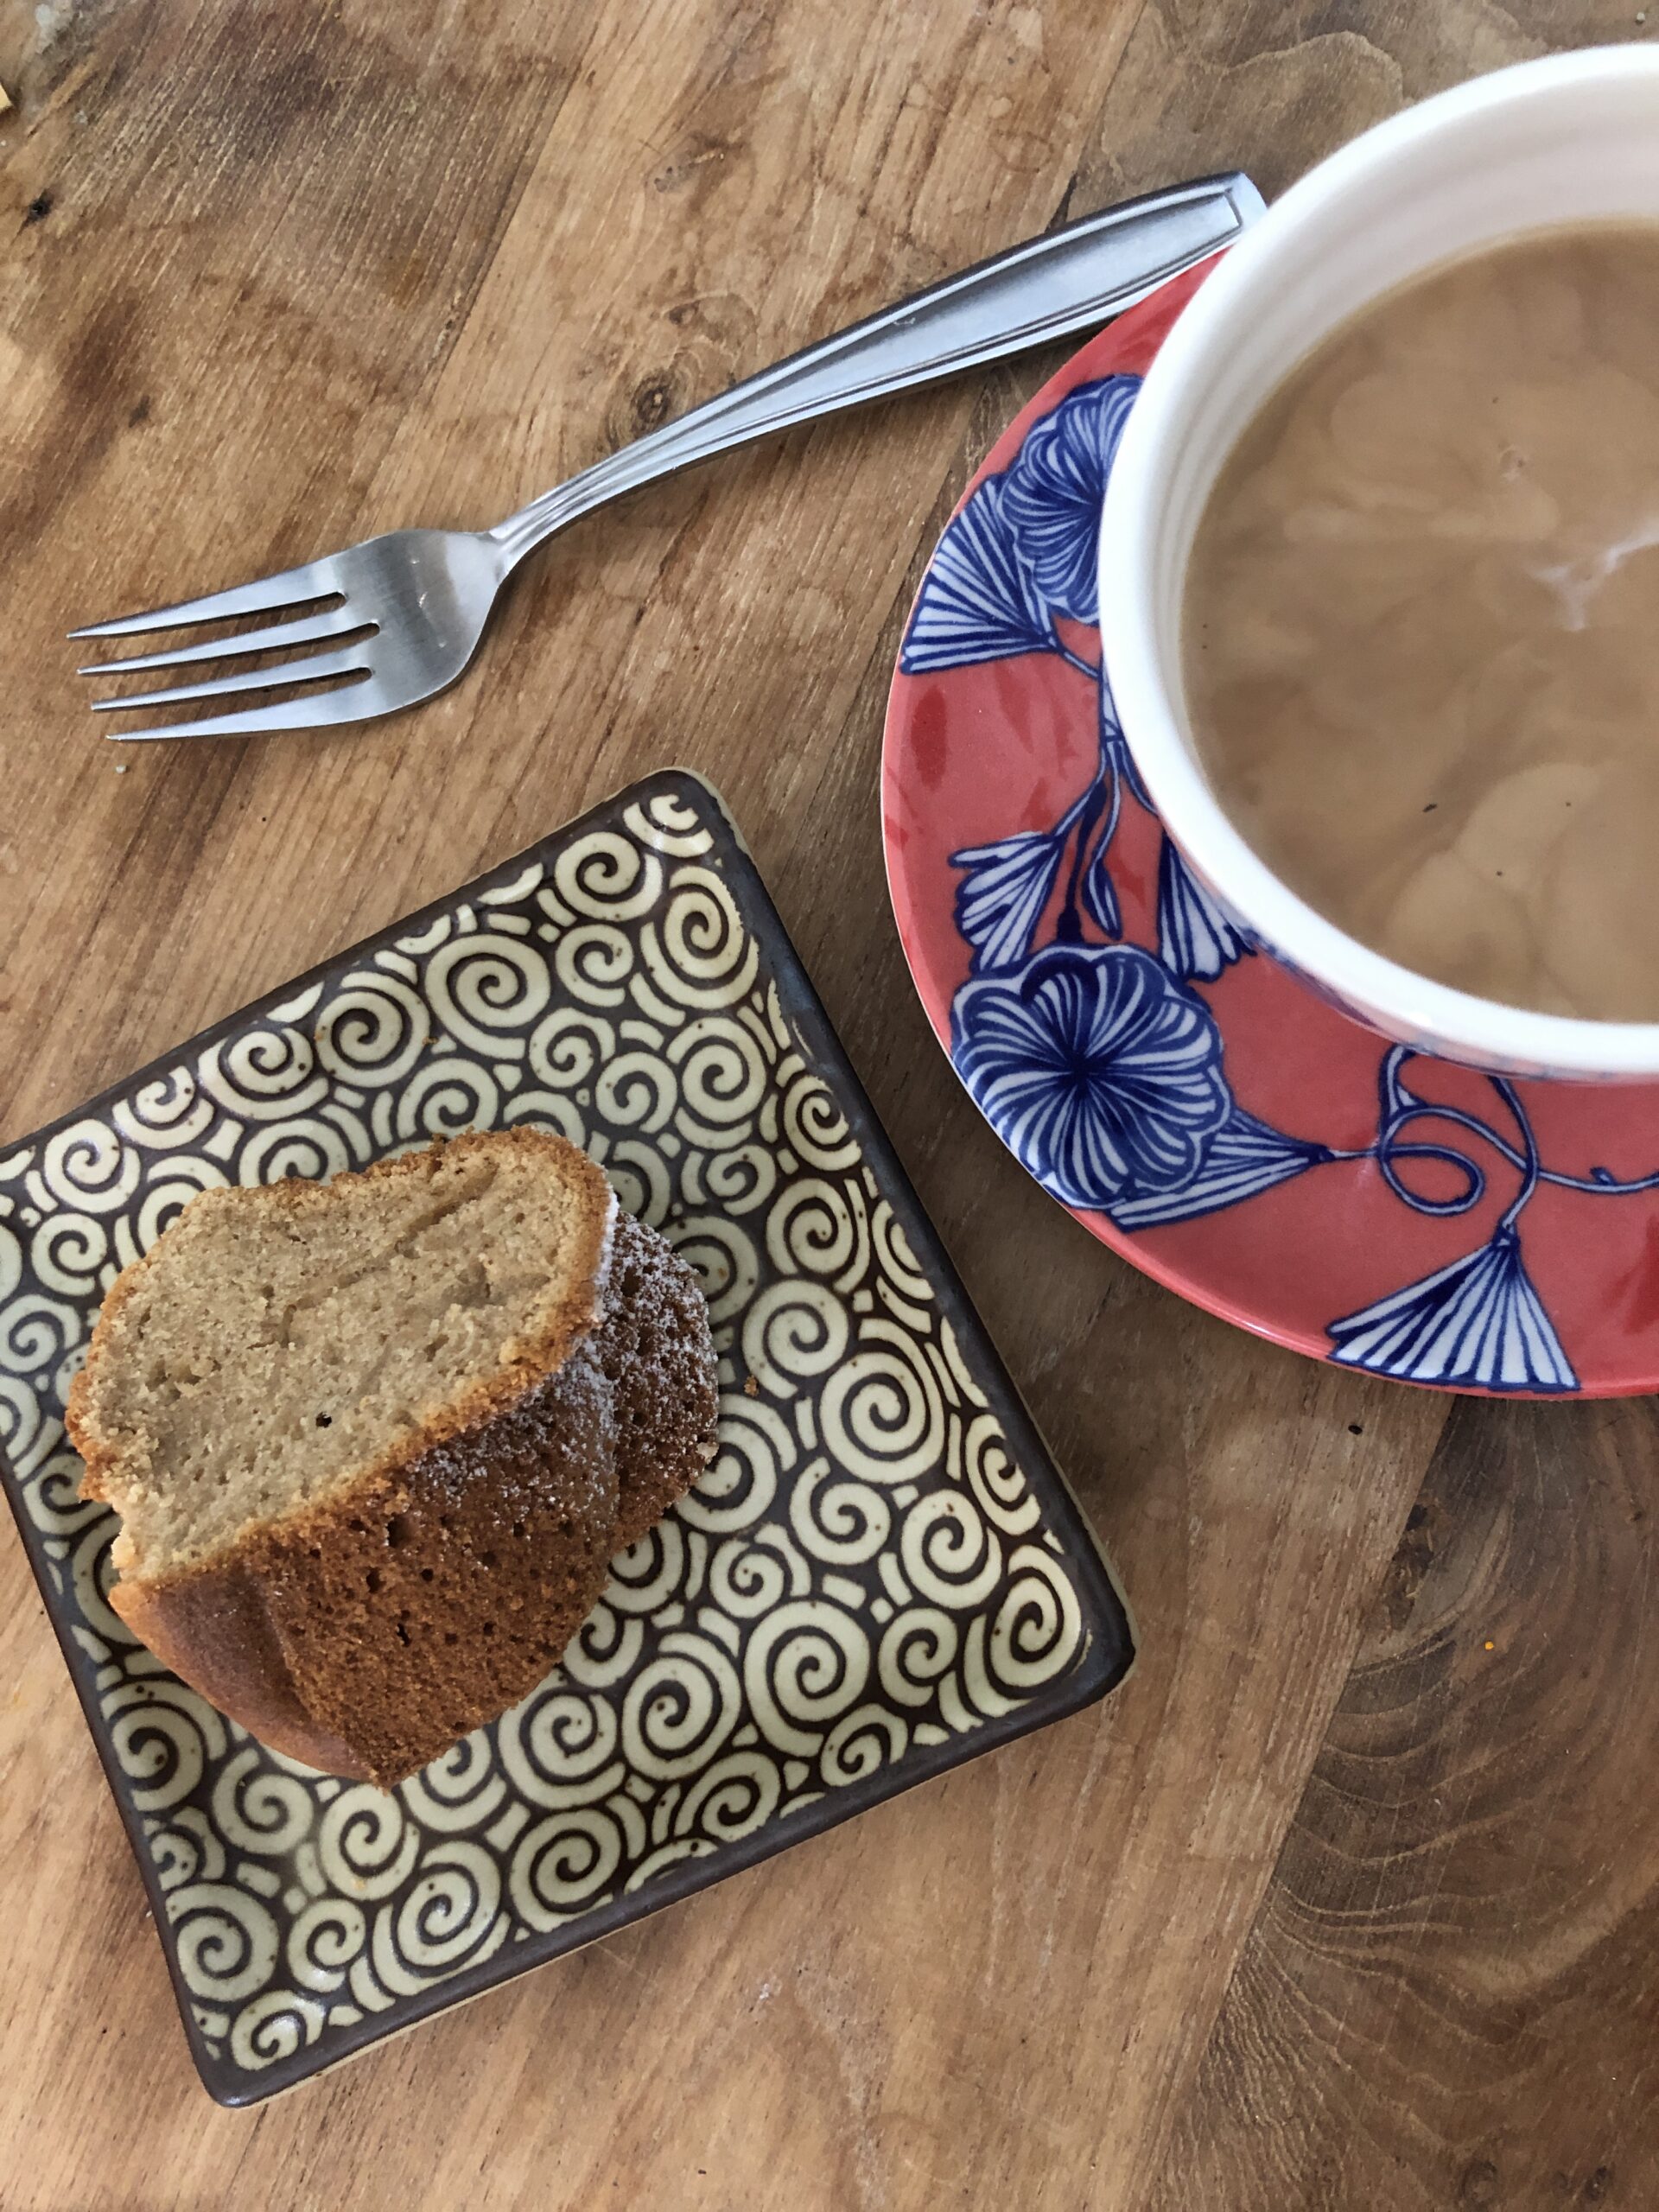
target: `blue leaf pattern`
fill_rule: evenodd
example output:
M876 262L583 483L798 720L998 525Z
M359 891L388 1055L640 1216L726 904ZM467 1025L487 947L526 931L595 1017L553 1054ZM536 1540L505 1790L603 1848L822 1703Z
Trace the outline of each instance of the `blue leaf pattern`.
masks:
M1120 775L1145 811L1154 812L1122 731L1104 666L1096 671L1098 697L1097 727L1103 762Z
M1082 893L1085 910L1107 938L1116 939L1122 936L1122 928L1120 905L1109 867L1109 842L1102 841L1083 876Z
M1230 964L1252 950L1243 932L1232 924L1210 893L1192 874L1177 848L1166 835L1163 837L1159 867L1158 926L1160 957L1172 973L1183 980L1214 980Z
M1236 1107L1211 1140L1198 1175L1180 1191L1122 1200L1110 1209L1112 1220L1122 1229L1137 1230L1185 1220L1235 1205L1335 1157L1327 1147L1288 1136Z
M1555 1394L1577 1390L1580 1382L1523 1265L1518 1236L1512 1223L1504 1223L1489 1243L1475 1252L1328 1326L1334 1361L1402 1379L1431 1384Z
M1064 835L1023 831L983 847L968 849L950 855L952 866L967 871L956 895L955 915L957 929L973 949L971 972L1002 968L1023 960L1051 893L1065 847Z
M1031 431L1007 474L1005 512L1023 557L1044 599L1054 611L1082 623L1098 620L1097 547L1101 512L1110 465L1141 381L1138 377L1121 374L1078 386Z
M992 476L978 487L945 531L917 601L900 654L900 668L912 676L1057 648L1049 617L1016 551L1003 515L1004 479Z
M1220 1033L1203 1001L1176 986L1153 957L1135 947L1052 945L1011 976L979 977L962 986L952 1007L952 1058L966 1086L1005 1142L1036 1178L1068 1204L1103 1209L1128 1196L1183 1190L1198 1174L1210 1138L1228 1117L1232 1103L1220 1067Z

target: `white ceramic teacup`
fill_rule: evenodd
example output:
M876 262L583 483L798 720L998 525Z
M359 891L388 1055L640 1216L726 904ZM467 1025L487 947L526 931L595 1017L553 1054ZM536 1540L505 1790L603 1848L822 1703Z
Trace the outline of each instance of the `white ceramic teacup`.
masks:
M1447 92L1377 126L1307 174L1248 232L1194 296L1157 355L1131 414L1107 489L1100 544L1100 618L1105 664L1129 749L1168 832L1217 900L1257 941L1355 1015L1390 1037L1434 1053L1520 1075L1616 1080L1659 1076L1659 1024L1583 1020L1508 1007L1432 982L1366 948L1311 908L1256 855L1217 803L1195 753L1184 700L1180 652L1181 602L1189 551L1209 493L1236 441L1273 388L1327 334L1370 302L1440 263L1516 233L1571 221L1659 216L1659 49L1630 46L1587 50L1519 65Z

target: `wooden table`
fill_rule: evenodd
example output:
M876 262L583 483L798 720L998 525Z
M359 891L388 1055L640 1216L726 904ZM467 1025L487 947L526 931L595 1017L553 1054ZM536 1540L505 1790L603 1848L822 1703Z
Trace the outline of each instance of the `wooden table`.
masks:
M817 982L991 1330L1119 1564L1139 1616L1141 1666L1118 1697L248 2114L214 2109L195 2082L134 1867L17 1544L0 1537L0 2202L8 2212L273 2206L1056 2208L1173 2212L1659 2204L1659 1699L1649 1612L1659 1434L1648 1404L1503 1406L1421 1395L1306 1363L1186 1308L1091 1242L1009 1163L950 1077L905 976L883 887L874 790L882 702L901 621L925 555L974 461L1055 357L802 434L653 492L572 534L524 576L468 679L418 714L349 736L116 750L97 742L60 637L71 621L232 580L405 520L480 523L781 352L1051 221L1178 175L1241 162L1271 195L1313 158L1407 99L1545 47L1649 35L1626 0L656 0L537 7L524 0L0 1L4 284L0 295L0 1137L14 1137L283 977L497 861L644 769L677 760L712 774L733 801Z

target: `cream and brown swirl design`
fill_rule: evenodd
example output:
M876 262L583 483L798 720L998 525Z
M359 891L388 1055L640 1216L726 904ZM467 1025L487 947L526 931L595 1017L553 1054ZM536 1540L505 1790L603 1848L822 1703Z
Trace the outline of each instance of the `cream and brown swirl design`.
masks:
M1128 1632L1105 1576L914 1205L717 800L690 777L668 773L636 787L494 875L175 1055L53 1130L0 1154L0 1435L8 1489L143 1864L207 2086L232 2101L258 2096L453 1999L598 1934L1107 1688L1128 1662ZM166 1673L106 1605L111 1515L80 1501L61 1406L107 1284L203 1186L333 1173L443 1132L524 1121L559 1128L604 1164L624 1202L664 1230L705 1283L721 1362L721 1446L698 1490L626 1556L559 1669L521 1705L391 1795L319 1776L270 1752Z

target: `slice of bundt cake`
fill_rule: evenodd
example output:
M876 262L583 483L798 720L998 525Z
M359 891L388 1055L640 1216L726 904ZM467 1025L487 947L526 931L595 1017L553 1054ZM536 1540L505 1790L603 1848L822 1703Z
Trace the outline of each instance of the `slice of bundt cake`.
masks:
M654 1232L620 1215L601 1171L562 1137L523 1129L463 1137L329 1181L205 1192L110 1290L67 1414L71 1437L87 1464L83 1489L120 1511L112 1605L165 1663L274 1748L320 1768L390 1785L524 1694L550 1669L603 1588L613 1554L650 1525L636 1509L620 1529L620 1481L652 1520L695 1478L714 1450L715 1384L707 1313L693 1277ZM625 1281L638 1287L645 1320L629 1320L618 1294Z

